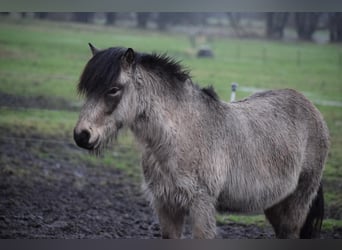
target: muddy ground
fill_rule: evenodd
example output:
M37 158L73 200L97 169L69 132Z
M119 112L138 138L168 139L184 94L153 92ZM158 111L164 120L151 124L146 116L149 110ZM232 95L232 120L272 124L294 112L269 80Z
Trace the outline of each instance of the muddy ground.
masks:
M8 238L21 239L25 238L44 239L56 238L60 239L81 238L91 239L114 238L160 238L160 234L158 222L152 210L140 191L140 184L136 179L113 167L95 166L78 158L81 151L70 141L61 143L36 135L26 135L26 137L20 137L16 134L8 134L6 128L0 126L0 238ZM270 238L274 237L271 227L262 228L257 226L230 223L223 225L218 225L218 233L217 238L241 239L250 238ZM337 229L321 233L323 238L342 238L342 229ZM185 238L190 238L189 227L188 225L184 233ZM6 106L11 106L8 102Z

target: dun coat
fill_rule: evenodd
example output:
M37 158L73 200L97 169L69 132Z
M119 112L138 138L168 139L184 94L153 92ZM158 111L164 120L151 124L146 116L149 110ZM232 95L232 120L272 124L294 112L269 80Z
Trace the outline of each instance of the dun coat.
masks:
M79 92L87 97L74 131L76 144L98 154L111 139L115 138L121 127L129 127L142 147L142 167L144 178L144 188L159 219L163 238L181 238L184 218L188 213L191 219L194 238L214 238L216 228L215 211L264 211L278 238L305 238L318 237L323 216L323 196L321 180L329 144L327 127L319 111L301 94L292 89L273 90L255 94L243 100L231 103L221 102L212 87L202 89L192 82L188 72L177 62L165 55L148 54L138 53L129 48L111 48L100 51L90 44L93 55L82 73L78 87Z

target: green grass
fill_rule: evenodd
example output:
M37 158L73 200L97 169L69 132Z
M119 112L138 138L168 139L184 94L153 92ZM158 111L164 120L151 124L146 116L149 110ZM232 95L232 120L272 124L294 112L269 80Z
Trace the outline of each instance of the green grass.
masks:
M73 130L79 115L78 112L65 111L61 110L28 109L15 109L3 107L0 107L0 127L7 128L8 133L16 136L25 137L34 135L38 135L43 138L55 138L68 141L73 142ZM129 131L120 131L120 135L117 142L122 145L133 145L133 136Z
M264 215L239 215L231 214L227 215L223 214L217 214L216 219L218 224L237 223L239 223L249 225L256 225L262 227L269 225Z
M229 86L231 82L237 82L244 87L252 87L265 89L276 88L283 88L287 87L296 89L309 94L309 98L316 98L341 101L342 97L340 93L342 93L341 75L342 67L338 67L338 59L337 54L341 52L341 48L336 46L330 45L321 46L309 44L297 45L299 44L280 43L265 41L259 41L255 40L249 41L229 40L223 39L213 43L217 58L212 61L204 61L195 59L189 60L193 69L193 74L198 81L212 83L216 87L223 98L227 100L230 93ZM297 51L301 51L302 60L300 65L297 65ZM250 94L250 92L242 93L238 91L238 97L243 97ZM267 52L266 61L263 60L263 49L265 48ZM239 56L237 56L237 51L240 51Z
M260 227L271 227L271 226L267 220L264 215L241 215L231 214L227 215L223 214L218 214L216 217L217 223L219 224L238 223L248 225L256 225ZM322 229L325 231L330 231L334 229L335 228L342 228L342 220L326 219L324 219L322 225Z
M72 136L73 128L78 117L78 114L75 112L61 111L55 111L39 109L16 110L5 108L0 108L0 127L7 128L8 134L12 134L16 136L25 137L30 136L33 134L37 135L41 135L41 137L57 138L67 138L71 140Z
M333 230L335 228L342 228L342 220L327 219L323 221L322 228L325 230Z
M86 43L91 42L99 48L106 48L112 46L120 46L131 47L139 51L149 52L153 51L166 52L182 61L183 65L190 69L194 80L203 86L213 84L222 100L229 100L231 82L239 82L237 97L239 99L252 93L248 88L268 89L273 88L294 88L304 93L311 101L324 100L342 102L342 62L337 61L342 54L342 46L329 44L293 43L253 40L241 40L221 38L213 38L211 45L215 54L215 59L197 59L186 35L181 35L104 26L30 20L11 20L0 17L0 92L22 96L30 96L59 97L71 102L82 102L76 93L76 85L80 74L86 62L92 56ZM78 116L78 112L39 110L17 110L0 108L0 129L19 136L41 135L50 138L72 140L72 130ZM341 189L342 171L342 108L318 105L329 127L331 139L331 147L324 175L326 202L333 207L342 207ZM99 159L83 154L84 160L97 164L100 160L104 165L113 166L129 171L138 165L139 153L115 146L113 151L107 152ZM129 132L119 138L119 144L132 145L133 138ZM244 221L240 216L237 220Z

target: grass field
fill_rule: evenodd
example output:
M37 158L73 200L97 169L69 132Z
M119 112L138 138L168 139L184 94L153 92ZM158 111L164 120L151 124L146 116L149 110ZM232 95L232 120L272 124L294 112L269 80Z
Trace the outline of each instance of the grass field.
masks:
M203 86L213 85L222 99L228 101L230 93L230 83L235 82L239 83L237 98L240 99L251 94L255 89L293 88L302 92L315 103L327 121L331 138L331 148L324 175L325 197L329 210L334 210L335 219L342 219L342 194L341 190L342 176L342 99L342 45L321 45L306 43L286 43L256 40L237 40L225 38L213 38L211 44L215 55L214 59L196 59L187 36L179 34L158 33L153 31L127 30L122 28L29 20L13 20L1 18L0 23L0 92L16 96L57 98L62 98L79 107L82 101L76 94L76 85L80 74L86 62L91 56L87 43L91 42L99 48L106 48L112 46L123 46L146 52L166 52L182 61L183 65L190 69L194 80ZM21 136L39 134L45 137L72 141L72 130L78 115L78 112L49 110L15 109L0 107L0 127L8 129L9 134ZM88 156L82 156L91 162L101 161L109 166L114 165L123 169L128 169L133 173L132 169L139 167L136 163L139 157L135 150L130 152L121 149L122 155L110 153L99 159L92 159ZM132 139L129 132L118 141L123 145L132 145ZM333 224L334 220L329 220L329 227ZM233 220L244 220L235 216ZM337 221L338 226L342 221Z

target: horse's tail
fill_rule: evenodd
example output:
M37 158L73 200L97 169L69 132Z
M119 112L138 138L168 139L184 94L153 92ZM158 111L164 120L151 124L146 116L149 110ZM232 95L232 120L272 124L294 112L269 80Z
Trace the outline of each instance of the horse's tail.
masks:
M320 185L316 195L313 201L305 222L300 232L300 238L304 239L317 238L319 237L321 229L324 213L324 203L323 190L322 183L320 183Z

